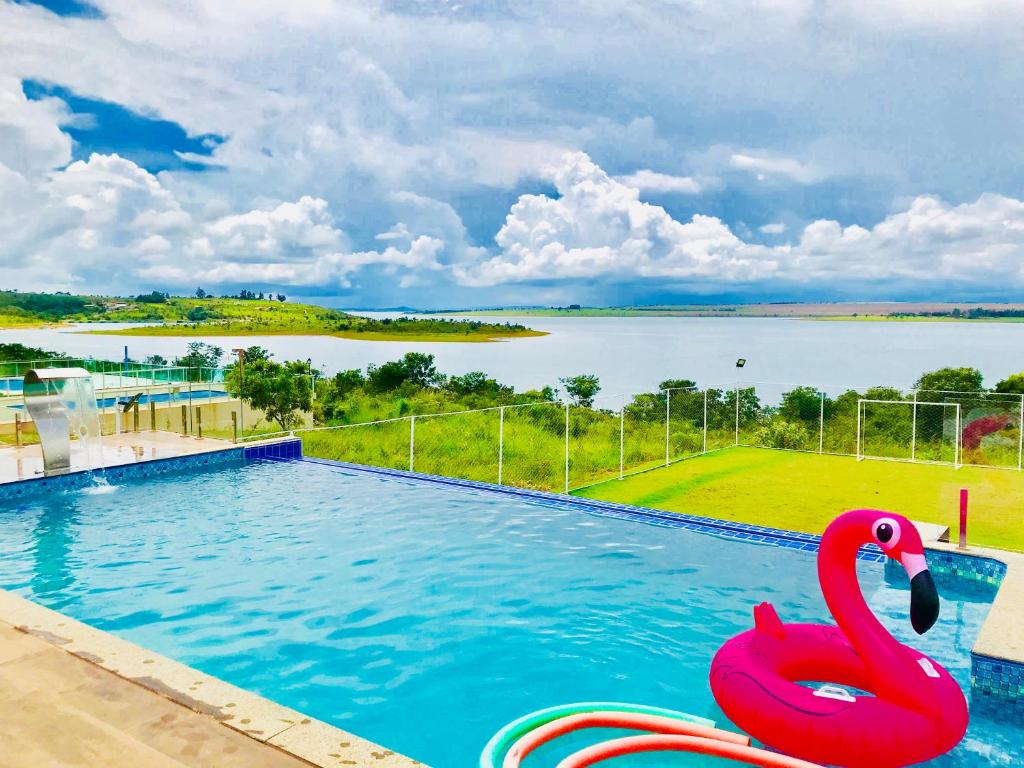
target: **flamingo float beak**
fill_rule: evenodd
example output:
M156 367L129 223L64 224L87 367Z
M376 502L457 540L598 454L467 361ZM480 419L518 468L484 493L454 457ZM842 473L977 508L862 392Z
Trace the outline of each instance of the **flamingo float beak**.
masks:
M911 623L917 634L924 634L935 624L939 615L939 596L932 577L927 567L926 559L924 553L914 554L904 552L899 559L907 572L910 579L911 591L911 604L910 611Z

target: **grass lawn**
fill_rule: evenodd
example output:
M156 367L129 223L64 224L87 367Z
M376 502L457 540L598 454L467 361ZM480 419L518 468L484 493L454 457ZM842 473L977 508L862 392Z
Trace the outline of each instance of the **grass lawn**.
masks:
M873 461L856 462L855 458L749 448L730 448L620 480L612 480L575 492L584 497L820 534L831 519L840 512L857 507L881 508L899 513L915 520L949 525L955 538L958 525L959 488L970 489L969 540L979 545L1024 551L1024 474L1016 471L969 467L956 470L949 466Z

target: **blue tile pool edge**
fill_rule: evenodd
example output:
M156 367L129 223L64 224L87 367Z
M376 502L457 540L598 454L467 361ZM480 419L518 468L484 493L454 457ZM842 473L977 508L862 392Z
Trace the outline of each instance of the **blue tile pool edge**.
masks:
M107 482L114 483L186 470L207 468L226 464L265 459L288 459L301 458L301 440L297 438L287 438L249 446L233 446L196 454L144 460L127 464L116 465L100 470L79 470L56 476L30 478L0 484L0 499L7 500L19 499L47 493L79 490L93 485L99 477L105 478Z
M101 477L112 483L133 479L148 477L195 468L204 468L231 463L243 463L244 457L242 446L189 455L146 460L113 466L100 470L81 470L55 476L32 478L0 484L0 496L3 500L24 498L46 493L77 490L91 486Z

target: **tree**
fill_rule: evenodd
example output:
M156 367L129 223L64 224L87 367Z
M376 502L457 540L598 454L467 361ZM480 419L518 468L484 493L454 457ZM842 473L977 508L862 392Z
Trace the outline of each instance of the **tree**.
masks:
M915 383L914 388L922 392L933 392L938 393L951 392L978 392L983 391L983 375L978 369L969 367L961 367L957 368L947 367L923 374Z
M511 398L514 393L511 387L502 385L496 380L479 371L473 371L460 376L453 376L449 378L445 386L450 391L459 396L480 395L485 395L494 400L504 397Z
M188 345L186 354L175 359L173 365L180 367L186 367L191 369L214 368L219 367L225 351L217 346L200 342L193 342Z
M812 422L817 423L821 417L822 401L822 396L816 388L808 386L800 386L783 394L778 413L783 419L793 422ZM825 397L824 401L825 413L826 418L830 415L832 403L831 398Z
M996 384L995 391L1002 393L1024 394L1024 373L1018 373L1010 375Z
M251 362L271 360L272 356L271 352L262 346L254 345L244 349L243 356L244 364L247 364Z
M210 318L214 315L207 308L200 306L192 307L187 314L187 319L192 322L200 322Z
M580 407L592 407L594 398L601 389L597 375L587 374L560 378L560 382L563 386L573 405Z
M195 292L195 298L200 299L206 299L209 295L200 287L198 287Z
M159 366L166 366L168 363L167 359L161 355L157 354L153 354L146 357L143 362L148 365Z
M348 369L337 373L330 381L335 396L342 397L362 387L367 382L360 369Z
M281 293L277 293L276 298L278 302L283 303L287 300L285 295Z
M392 391L407 383L415 387L424 388L436 386L441 380L441 376L434 365L434 355L412 352L405 354L401 360L387 362L379 366L369 366L367 370L367 377L372 388L378 391Z
M275 422L284 430L289 430L302 423L301 413L312 409L312 390L308 364L304 361L293 361L282 364L266 359L258 359L251 363L247 360L245 365L233 368L226 377L228 393L241 399L253 408L263 412L268 419Z
M148 294L142 294L135 297L135 300L140 303L147 303L156 304L165 303L169 297L169 294L154 291Z

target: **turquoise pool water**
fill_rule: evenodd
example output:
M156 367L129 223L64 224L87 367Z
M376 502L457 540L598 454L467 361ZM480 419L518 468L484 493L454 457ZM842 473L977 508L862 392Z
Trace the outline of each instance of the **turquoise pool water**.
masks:
M686 531L602 517L570 508L303 462L261 462L128 483L105 495L74 492L0 504L0 586L440 768L472 766L486 738L507 721L536 708L577 700L604 699L635 701L681 709L721 720L706 683L711 656L723 641L751 625L751 606L763 599L773 600L785 621L827 621L812 554L731 541ZM861 564L861 582L873 608L898 638L913 643L948 666L966 690L969 683L969 651L993 594L940 581L943 598L941 622L924 638L915 637L907 619L909 596L903 585L886 583L881 564ZM1024 731L976 718L962 747L933 766L1006 766L1024 763ZM540 754L527 764L539 768L582 742L576 741ZM634 766L696 765L653 757L628 762Z

